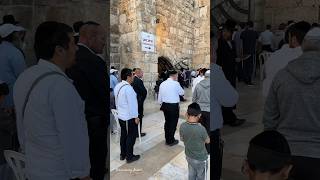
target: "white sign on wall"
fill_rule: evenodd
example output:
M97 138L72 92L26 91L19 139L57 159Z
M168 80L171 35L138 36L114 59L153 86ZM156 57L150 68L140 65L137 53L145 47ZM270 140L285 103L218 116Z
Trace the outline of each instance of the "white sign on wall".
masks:
M141 43L142 51L147 52L155 52L155 36L152 34L144 32L141 32Z

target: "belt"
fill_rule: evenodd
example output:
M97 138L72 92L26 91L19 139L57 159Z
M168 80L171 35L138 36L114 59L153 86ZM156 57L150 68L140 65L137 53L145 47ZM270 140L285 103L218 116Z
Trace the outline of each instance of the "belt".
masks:
M178 105L180 103L169 103L163 102L163 104L169 104L174 105Z

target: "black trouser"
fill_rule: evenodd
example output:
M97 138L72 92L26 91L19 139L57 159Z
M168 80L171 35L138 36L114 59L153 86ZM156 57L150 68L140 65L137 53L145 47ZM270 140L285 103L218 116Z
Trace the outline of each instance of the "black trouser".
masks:
M222 166L223 148L223 144L221 139L220 130L218 129L214 131L211 131L210 137L211 145L211 150L212 154L211 158L212 162L212 166L211 179L214 180L220 180L221 176Z
M320 178L320 169L319 164L320 166L320 160L319 158L315 158L298 156L293 156L293 167L290 174L290 178L293 180L319 180Z
M262 50L269 51L267 52L272 52L272 50L271 45L262 45Z
M225 124L227 124L235 122L237 119L237 117L233 111L234 107L222 107L222 112L224 123Z
M179 103L163 103L161 107L162 112L163 111L165 118L165 122L164 126L166 143L169 144L173 143L175 140L174 136L176 129L179 117Z
M210 112L202 111L201 117L201 121L200 122L206 129L209 137L210 133ZM206 148L208 153L210 154L210 144L206 144Z
M131 119L127 121L124 121L119 119L119 123L121 128L121 132L120 143L121 151L120 155L124 157L126 157L127 160L130 160L133 156L133 148L136 140L136 136L138 132L138 128L136 122L135 124L135 119Z
M238 81L243 81L244 80L243 67L242 62L237 62L236 69L236 73Z
M251 78L252 80L254 61L253 63L254 59L254 56L256 55L252 54L251 55L248 59L247 59L243 61L243 69L245 81L247 84L252 83L252 82Z
M98 117L95 117L91 118L87 118L88 123L89 145L89 151L91 167L90 172L90 177L94 180L103 180L105 176L106 172L106 160L108 152L108 137L107 122L106 118Z
M140 124L139 122L140 126L140 134L142 131L142 120L144 116L143 113L144 109L143 105L144 104L138 106L138 115L139 113L138 117L140 120ZM137 135L138 137L138 134Z

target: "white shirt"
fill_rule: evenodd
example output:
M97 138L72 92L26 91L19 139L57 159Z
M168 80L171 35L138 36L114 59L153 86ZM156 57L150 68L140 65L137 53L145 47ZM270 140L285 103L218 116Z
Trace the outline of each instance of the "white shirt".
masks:
M70 80L59 67L45 60L40 60L38 64L28 69L21 74L15 83L13 91L16 110L18 135L22 150L26 153L26 169L29 179L36 180L69 180L70 178L83 177L89 175L90 171L89 148L89 142L87 126L84 111L84 103ZM26 95L34 81L43 74L52 71L60 73L64 76L56 75L51 75L44 78L35 86L30 95L25 111L24 119L22 119L22 110Z
M192 87L192 95L194 91L197 84L204 79L206 78L203 76L199 76L197 77L193 80Z
M121 120L126 121L138 117L138 107L137 96L132 86L126 81L122 81L115 86L114 92L115 98L115 102L118 112L118 118Z
M259 41L260 43L261 41L262 45L272 45L273 35L273 34L270 30L266 30L260 34Z
M275 76L281 69L285 68L288 63L302 55L303 51L302 51L301 47L293 48L291 48L286 44L282 46L282 48L275 52L271 54L271 55L265 64L265 73L266 77L263 82L263 97L267 97L270 87Z
M174 79L169 78L168 79L160 84L159 94L158 97L158 101L160 104L165 103L179 103L180 101L180 96L184 95L184 91L180 85L179 82L172 80Z

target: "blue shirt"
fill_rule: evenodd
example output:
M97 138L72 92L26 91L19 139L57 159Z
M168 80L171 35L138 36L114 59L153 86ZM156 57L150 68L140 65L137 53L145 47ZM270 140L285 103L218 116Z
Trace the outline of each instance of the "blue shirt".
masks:
M111 87L114 91L115 86L119 83L117 77L115 75L111 74L110 77L110 89Z
M8 84L9 88L9 93L6 97L2 105L2 107L12 107L14 106L13 101L13 93L12 95L13 90L13 86L19 75L25 70L26 66L26 64L22 52L18 49L11 43L6 41L3 41L0 45L0 79Z
M22 149L25 153L26 157L26 171L29 179L36 180L67 180L78 177L84 177L88 175L90 170L89 149L89 142L87 126L84 111L84 103L70 80L59 67L52 63L41 59L38 64L24 71L15 83L13 91L16 108L18 137ZM24 119L22 119L22 110L26 95L35 79L47 72L53 72L58 72L64 76L52 75L43 79L35 86L30 95L29 100L25 109Z

